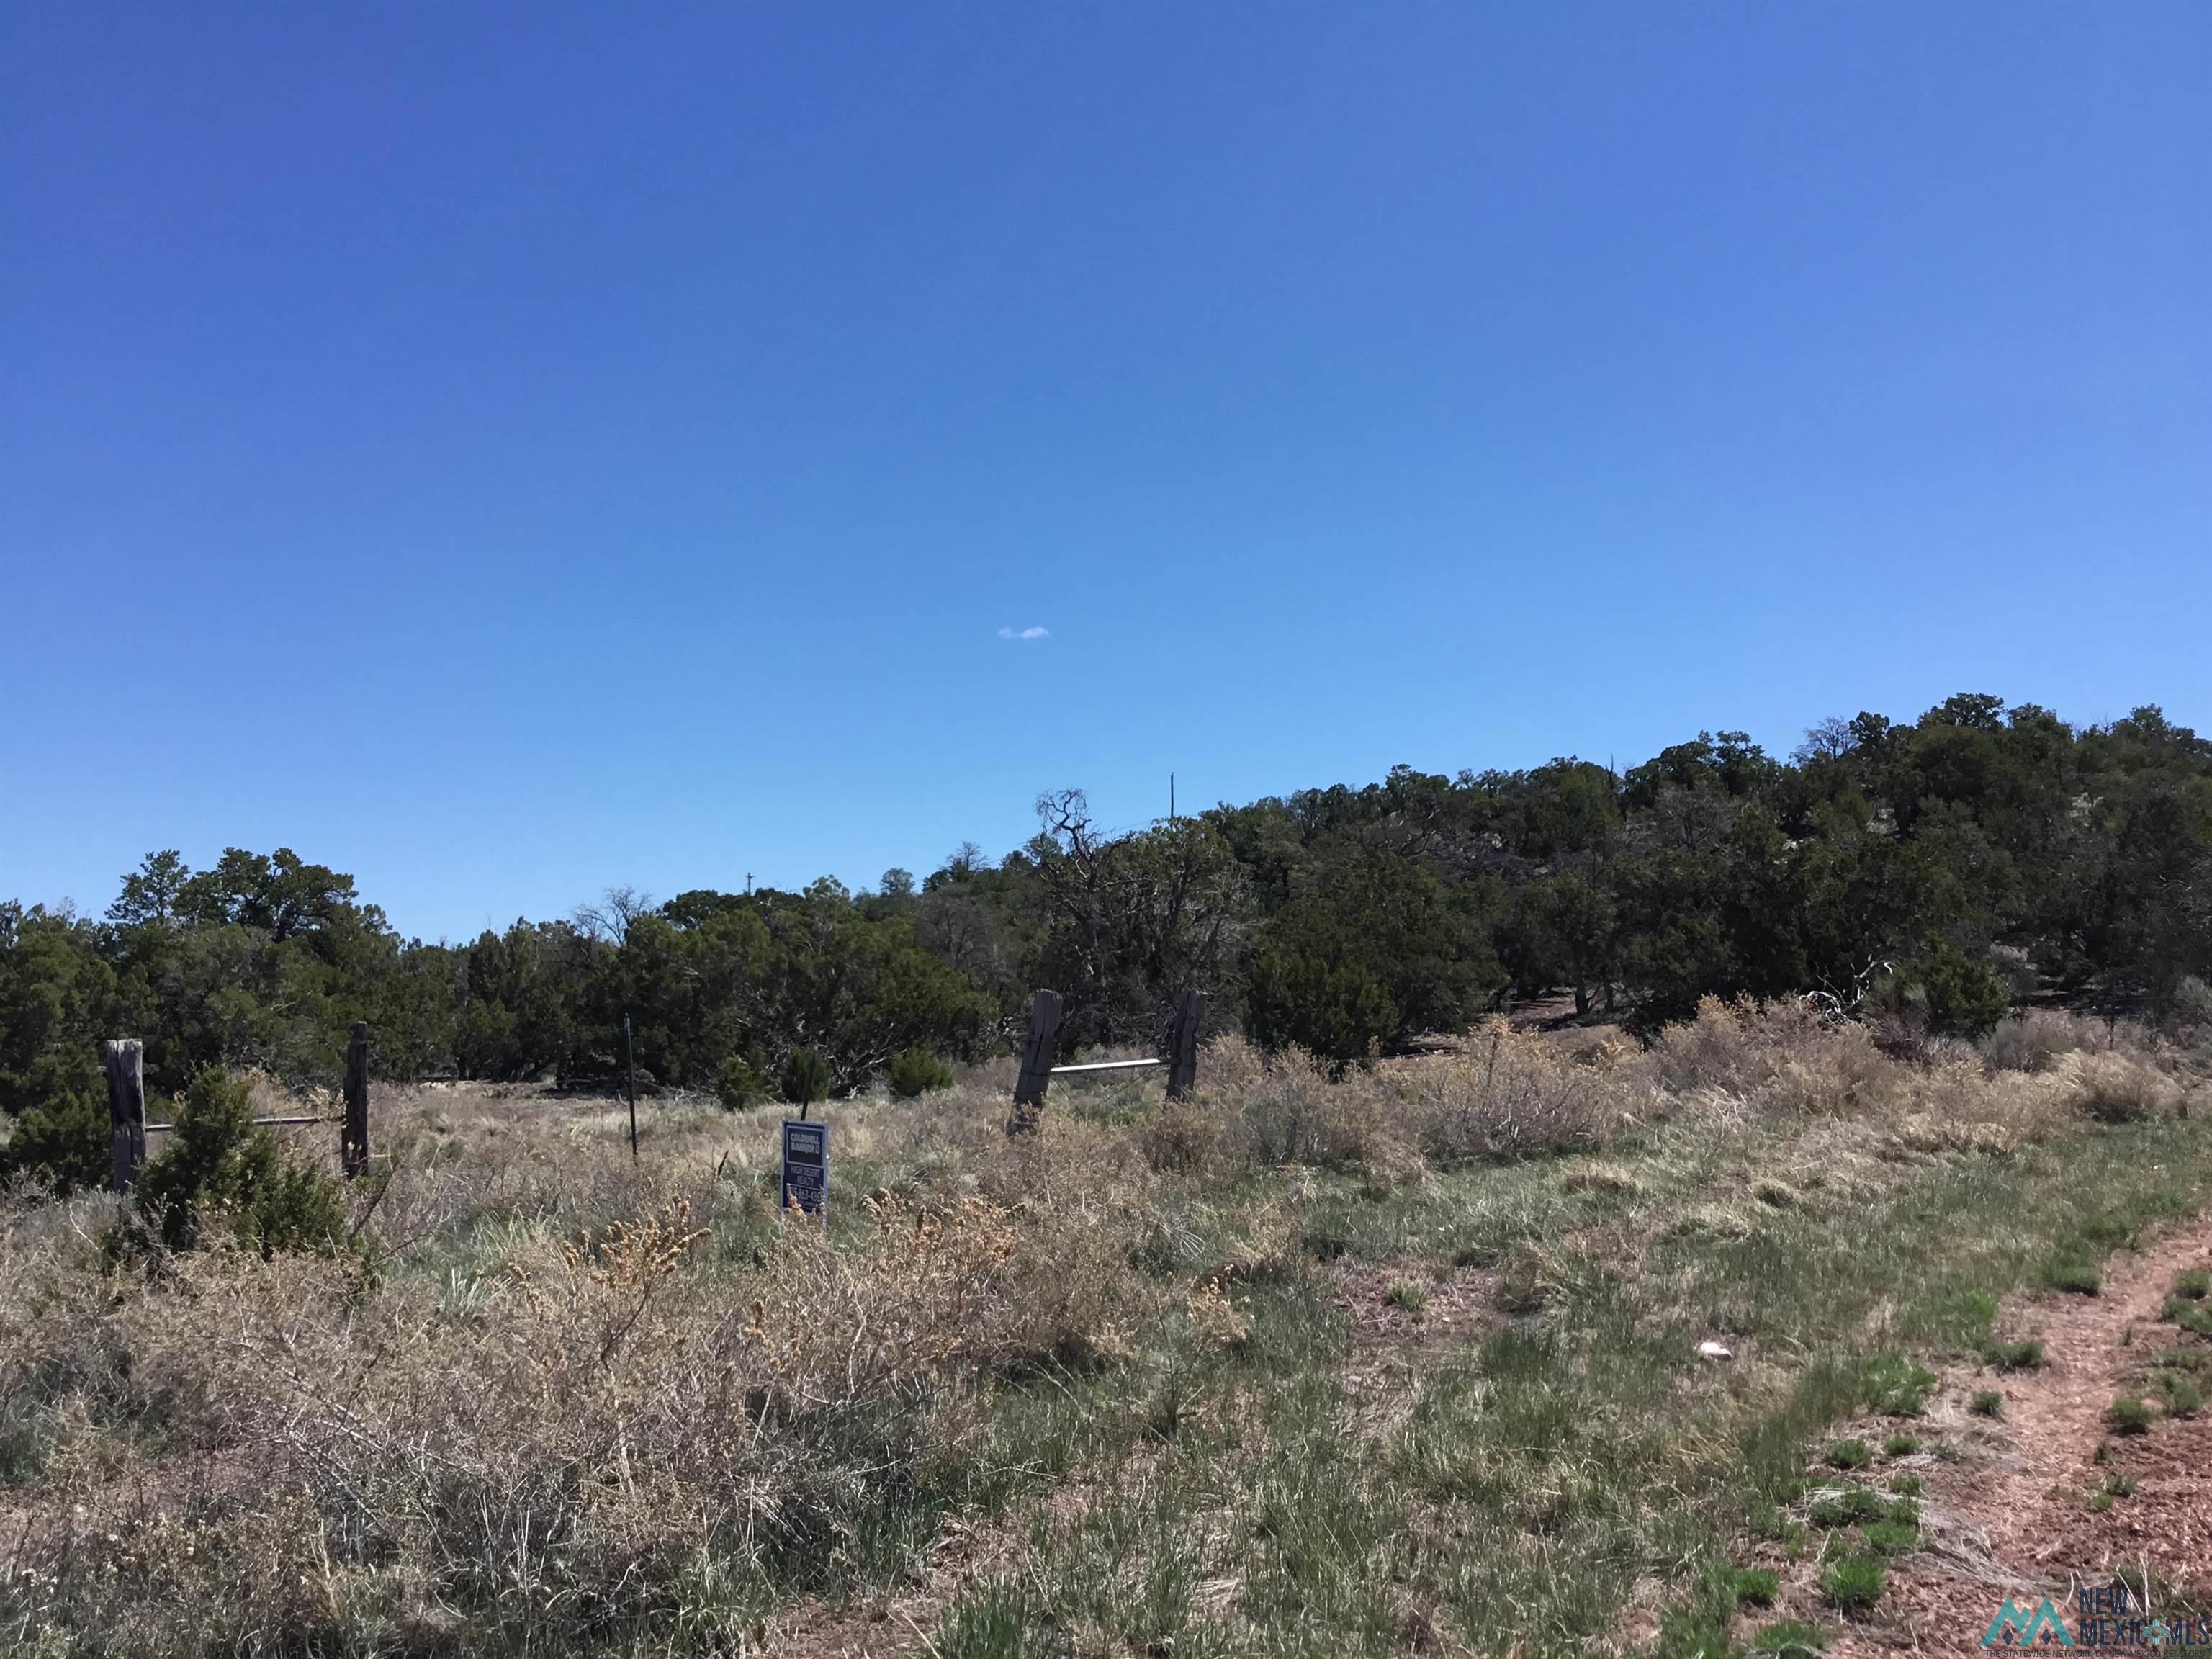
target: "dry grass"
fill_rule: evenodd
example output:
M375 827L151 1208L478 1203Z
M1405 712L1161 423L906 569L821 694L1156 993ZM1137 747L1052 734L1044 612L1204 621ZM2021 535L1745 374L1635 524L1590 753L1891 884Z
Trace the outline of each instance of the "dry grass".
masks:
M1146 1152L1156 1167L1212 1172L1297 1164L1361 1171L1378 1194L1420 1180L1428 1169L1601 1148L1652 1104L1650 1075L1622 1051L1605 1050L1578 1058L1560 1043L1494 1019L1437 1054L1360 1070L1332 1082L1327 1066L1297 1049L1268 1058L1233 1036L1209 1047L1199 1107L1165 1114L1146 1133Z
M2082 1048L2100 1047L2099 1026L2068 1013L2053 1010L2035 1010L2004 1018L1983 1042L1983 1052L1991 1066L2002 1070L2036 1073L2051 1070L2060 1057Z
M1232 1038L1208 1049L1198 1100L1170 1109L1137 1084L1059 1091L1039 1136L1008 1142L1001 1078L923 1097L833 1106L833 1224L825 1230L774 1212L774 1112L726 1115L704 1101L649 1106L646 1157L631 1161L618 1106L532 1091L435 1086L379 1099L379 1138L397 1164L386 1190L352 1195L368 1255L331 1261L210 1252L117 1273L101 1249L112 1201L0 1202L0 1642L34 1653L556 1651L647 1642L655 1651L772 1649L793 1607L915 1581L950 1524L1041 1489L1070 1551L1083 1530L1050 1490L1091 1436L1191 1444L1218 1431L1233 1481L1187 1522L1224 1560L1233 1535L1275 1560L1287 1522L1273 1492L1322 1478L1289 1457L1286 1427L1236 1427L1251 1385L1192 1384L1191 1365L1245 1365L1334 1395L1328 1288L1308 1255L1322 1214L1384 1242L1358 1247L1449 1280L1456 1247L1500 1319L1549 1319L1592 1271L1547 1205L1606 1218L1608 1271L1650 1296L1715 1297L1662 1261L1688 1248L1736 1250L1783 1224L1812 1230L1889 1190L1914 1160L2007 1156L2076 1127L2172 1116L2185 1097L2148 1050L2063 1050L2051 1065L1906 1064L1801 1013L1710 1005L1650 1051L1569 1048L1492 1022L1442 1053L1329 1079L1304 1055L1266 1057ZM1310 1616L1232 1563L1238 1597L1193 1587L1188 1606L1245 1635ZM1329 1524L1344 1548L1382 1549L1389 1506L1370 1493ZM1495 1470L1420 1466L1439 1491L1520 1480L1510 1448ZM1513 1512L1559 1500L1513 1487Z
M225 1251L166 1260L148 1277L106 1277L98 1239L108 1201L8 1210L0 1219L0 1375L22 1519L5 1586L19 1635L140 1655L368 1639L420 1651L473 1626L591 1630L687 1620L702 1631L756 1624L766 1582L795 1559L833 1555L880 1513L959 1468L986 1423L991 1378L1042 1364L1100 1364L1127 1349L1116 1322L1140 1319L1158 1297L1127 1264L1133 1218L1115 1206L1124 1157L1079 1123L1056 1122L1036 1147L989 1146L993 1156L927 1206L885 1192L830 1236L773 1217L762 1178L761 1124L697 1115L654 1125L679 1152L633 1170L599 1110L540 1119L537 1141L507 1133L522 1101L416 1103L419 1121L395 1125L406 1164L372 1221L381 1261L260 1261ZM909 1109L884 1106L850 1141L892 1141L916 1170L939 1155L939 1137Z
M1747 1004L1729 1005L1710 996L1702 1001L1694 1020L1661 1031L1651 1054L1657 1082L1677 1095L1712 1089L1791 1113L1841 1115L1893 1106L1912 1074L1881 1052L1863 1026L1826 1023L1805 1003L1792 1001L1760 1008Z
M2172 1078L2141 1054L2115 1050L2101 1053L2081 1052L2069 1055L2062 1073L2071 1108L2084 1115L2107 1123L2129 1122L2166 1115L2181 1109L2185 1092Z

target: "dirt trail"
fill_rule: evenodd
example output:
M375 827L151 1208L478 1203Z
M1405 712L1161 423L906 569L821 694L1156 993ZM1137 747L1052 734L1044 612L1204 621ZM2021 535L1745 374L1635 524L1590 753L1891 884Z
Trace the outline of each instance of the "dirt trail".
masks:
M1881 1608L1832 1643L1833 1656L1985 1653L1980 1641L2005 1595L2051 1595L2059 1612L2071 1615L2077 1585L2109 1583L2121 1571L2139 1587L2145 1570L2167 1584L2194 1590L2212 1588L2212 1414L2159 1420L2148 1434L2108 1437L2106 1412L2118 1395L2142 1394L2156 1352L2195 1341L2158 1316L2179 1270L2212 1265L2212 1221L2199 1222L2110 1264L2100 1296L2046 1294L2008 1304L2002 1328L2008 1336L2040 1338L2046 1363L2033 1371L1959 1370L1948 1376L1923 1424L1910 1425L1923 1440L1950 1439L1961 1451L1957 1460L1911 1459L1923 1480L1923 1549L1894 1565ZM1975 1389L2002 1389L2004 1415L1996 1420L1969 1415L1966 1404ZM2098 1513L2090 1501L2114 1476L2132 1479L2135 1490ZM1860 1425L1874 1441L1900 1425L1883 1420ZM1798 1586L1811 1613L1810 1583Z

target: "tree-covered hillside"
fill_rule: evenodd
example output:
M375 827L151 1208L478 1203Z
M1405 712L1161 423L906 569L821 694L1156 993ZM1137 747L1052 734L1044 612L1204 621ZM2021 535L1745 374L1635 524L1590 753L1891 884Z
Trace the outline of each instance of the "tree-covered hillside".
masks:
M98 1091L98 1039L143 1036L151 1088L174 1091L202 1065L257 1066L297 1081L334 1077L351 1021L368 1019L384 1074L592 1079L617 1066L625 1013L647 1083L769 1093L799 1053L820 1058L837 1093L860 1088L909 1049L974 1059L1009 1042L1033 986L1066 993L1072 1042L1146 1042L1185 987L1208 992L1212 1020L1346 1064L1545 993L1645 1029L1687 1014L1704 994L1764 999L1814 992L1933 1034L1978 1035L2014 1000L2039 990L2159 1011L2212 973L2212 744L2147 707L2110 726L2074 728L2045 708L1961 694L1906 725L1869 714L1823 725L1786 761L1734 732L1700 734L1620 775L1581 760L1445 777L1399 768L1380 784L1319 788L1106 836L1073 790L1041 799L1039 835L994 865L965 847L921 882L899 869L858 895L826 878L799 892L688 892L656 905L619 890L600 906L452 946L403 940L346 875L295 856L231 850L198 872L173 851L151 854L98 918L15 901L0 907L0 1109L15 1118L89 1112Z

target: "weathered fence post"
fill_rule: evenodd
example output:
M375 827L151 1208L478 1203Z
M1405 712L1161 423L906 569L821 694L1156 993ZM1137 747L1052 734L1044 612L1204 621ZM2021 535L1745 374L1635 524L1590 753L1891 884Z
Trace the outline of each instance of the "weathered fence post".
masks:
M1008 1124L1008 1134L1016 1135L1033 1131L1042 1114L1052 1070L1062 1001L1057 992L1041 989L1035 994L1013 1097L1013 1110Z
M112 1148L111 1188L118 1194L126 1191L134 1182L136 1170L145 1159L146 1142L142 1042L135 1038L107 1041L103 1044L103 1061L109 1095Z
M341 1139L341 1159L343 1174L349 1178L365 1176L369 1169L368 1101L368 1028L367 1022L356 1022L352 1025L346 1060L343 1090L344 1108Z
M1204 1002L1199 992L1194 988L1186 990L1178 1000L1169 1033L1167 1097L1172 1101L1187 1097L1194 1088L1197 1063L1197 1040Z

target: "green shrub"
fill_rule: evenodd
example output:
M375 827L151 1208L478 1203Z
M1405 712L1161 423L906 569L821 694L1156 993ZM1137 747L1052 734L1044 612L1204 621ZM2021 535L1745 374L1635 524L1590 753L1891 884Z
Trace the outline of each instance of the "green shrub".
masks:
M1976 1415L1991 1418L2001 1417L2003 1408L2003 1394L1998 1390L1975 1390L1969 1402L1969 1410Z
M2212 1304L2184 1302L2172 1314L2172 1322L2185 1329L2197 1334L2212 1337Z
M2014 1342L1995 1344L1989 1351L1989 1359L2001 1369L2011 1370L2035 1369L2041 1366L2045 1358L2045 1346L2039 1340L2029 1339Z
M2054 1258L2045 1265L2042 1273L2043 1281L2048 1287L2063 1291L2086 1295L2099 1295L2101 1285L2101 1275L2096 1265L2078 1255L2069 1253Z
M1032 1650L1027 1632L1032 1619L1020 1589L1010 1583L994 1581L970 1588L945 1613L937 1641L929 1644L929 1651L943 1659L1019 1659Z
M2125 1435L2141 1434L2148 1431L2156 1419L2152 1408L2140 1398L2123 1396L2115 1400L2108 1408L2106 1414L2107 1423L2113 1433Z
M2198 1268L2184 1270L2177 1273L2173 1284L2174 1293L2191 1301L2200 1301L2212 1296L2212 1271Z
M1900 1432L1890 1436L1884 1443L1884 1452L1890 1457L1901 1457L1914 1455L1920 1449L1920 1442L1914 1435Z
M144 1167L137 1187L137 1208L169 1248L182 1249L202 1246L210 1226L227 1221L240 1243L256 1248L266 1259L279 1251L332 1252L343 1227L343 1204L338 1184L330 1177L288 1157L267 1129L254 1123L250 1084L220 1067L210 1066L197 1072L175 1106L171 1144Z
M1962 1292L1954 1300L1953 1310L1962 1338L1973 1345L1978 1346L1986 1342L2000 1311L1998 1299L1988 1291L1977 1290Z
M1830 1466L1839 1470L1850 1470L1863 1467L1871 1461L1872 1450L1863 1440L1853 1438L1834 1442L1826 1449L1826 1460Z
M2094 1249L2107 1250L2122 1248L2135 1248L2142 1240L2137 1222L2124 1211L2114 1210L2100 1212L2081 1225L2079 1231L2082 1243Z
M1772 1606L1779 1593L1779 1577L1775 1571L1766 1569L1739 1569L1733 1572L1733 1589L1737 1604L1765 1607Z
M1831 1528L1881 1520L1887 1515L1888 1506L1878 1493L1867 1487L1851 1485L1840 1496L1817 1499L1808 1509L1808 1518L1816 1526Z
M828 1062L812 1048L795 1048L786 1060L780 1073L780 1091L783 1100L796 1106L828 1099L833 1077Z
M1896 1416L1919 1416L1924 1412L1926 1394L1937 1382L1936 1376L1895 1352L1876 1356L1868 1365L1865 1382L1865 1398L1869 1409L1880 1414Z
M111 1172L112 1130L106 1106L75 1091L63 1091L17 1118L12 1137L0 1151L0 1186L21 1179L44 1182L61 1196L79 1189L96 1189L106 1182Z
M1726 1627L1743 1605L1770 1606L1779 1592L1779 1576L1768 1570L1740 1568L1709 1559L1702 1565L1682 1601L1663 1611L1653 1659L1722 1659L1734 1651L1726 1636Z
M2154 1375L2154 1384L2169 1416L2192 1417L2203 1405L2203 1394L2195 1382L2179 1370L2161 1369Z
M951 1087L954 1079L947 1064L927 1048L918 1045L907 1049L896 1057L886 1072L887 1081L893 1096L903 1099L913 1099L930 1091Z
M715 1093L726 1109L733 1111L741 1110L766 1098L770 1092L763 1060L756 1050L749 1054L731 1054L722 1061L716 1073Z
M1923 1491L1923 1482L1918 1475L1907 1472L1891 1476L1888 1485L1890 1491L1909 1497L1917 1497Z
M1807 1659L1825 1650L1827 1638L1817 1626L1797 1620L1783 1620L1769 1624L1751 1638L1747 1651L1756 1659Z
M1917 1548L1920 1540L1917 1525L1894 1521L1881 1521L1862 1527L1860 1534L1863 1544L1870 1552L1878 1556L1893 1557L1904 1555Z
M2010 1009L2010 997L2005 985L1985 959L1964 953L1947 941L1938 942L1927 956L1897 970L1897 988L1905 1006L1919 1013L1929 1035L1977 1040L1987 1036Z
M1337 1073L1418 1031L1464 1028L1507 981L1480 926L1468 889L1445 885L1425 862L1398 853L1377 851L1355 860L1328 864L1255 929L1243 1011L1246 1031L1266 1048L1296 1044L1327 1063Z
M1419 1319L1424 1313L1429 1298L1426 1291L1418 1285L1404 1279L1392 1282L1385 1292L1384 1300Z
M1820 1583L1823 1595L1829 1604L1849 1614L1858 1615L1870 1610L1879 1601L1886 1588L1887 1569L1880 1557L1867 1555L1846 1558L1831 1564L1823 1572Z
M1887 1506L1887 1518L1889 1522L1918 1527L1921 1513L1920 1505L1911 1495L1899 1497Z

